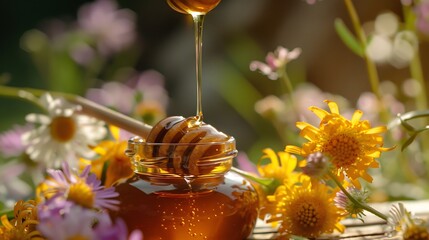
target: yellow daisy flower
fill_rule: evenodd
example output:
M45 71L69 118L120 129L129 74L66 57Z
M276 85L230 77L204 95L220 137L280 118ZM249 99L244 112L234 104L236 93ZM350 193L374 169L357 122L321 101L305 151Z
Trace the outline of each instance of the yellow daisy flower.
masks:
M279 233L286 236L295 235L310 238L314 238L326 233L331 233L335 230L343 232L345 227L339 223L342 218L342 211L334 203L335 191L327 186L318 182L312 182L310 177L302 174L300 184L291 185L289 186L285 185L278 187L276 193L268 198L272 205L267 205L268 211L272 213L266 222L280 221Z
M13 240L17 239L26 240L42 240L44 239L41 235L39 231L35 230L38 223L37 212L37 203L33 200L29 200L25 202L21 200L16 203L14 209L14 217L12 220L8 220L7 216L5 215L2 216L0 222L0 239L7 240Z
M335 174L343 179L345 173L356 187L360 188L360 183L356 180L360 177L371 183L373 178L367 172L367 168L377 168L380 164L374 159L380 157L381 152L392 150L394 148L383 148L383 139L380 134L388 129L384 126L372 128L368 120L361 120L363 112L359 110L355 111L351 120L344 118L339 112L338 106L335 102L326 100L331 113L317 107L310 107L310 110L318 116L321 120L319 129L305 122L297 122L297 127L301 130L300 135L310 141L303 144L302 148L295 146L286 146L285 151L293 154L297 154L306 157L315 152L321 152L329 157L335 170Z
M96 175L98 179L102 178L103 169L107 162L107 166L104 185L107 187L111 186L118 181L130 178L134 174L129 157L125 156L125 149L126 151L128 141L124 140L120 140L120 129L114 126L109 126L109 129L114 139L113 141L111 140L102 141L99 145L95 146L93 150L101 157L95 160L89 160L81 159L81 167L84 167L86 165L91 164L91 171Z
M296 157L286 152L281 151L276 154L272 149L268 148L263 150L263 154L261 158L257 161L257 167L259 174L263 177L268 178L272 178L277 179L281 184L287 178L291 176L297 165L297 161ZM266 159L270 160L268 164L264 164Z
M298 178L299 174L294 171L297 165L297 159L295 156L285 152L284 151L276 152L270 148L264 148L263 151L263 155L259 159L256 165L258 171L260 176L264 178L271 179L269 178L275 179L275 183L268 188L263 188L265 187L259 184L255 184L255 188L258 193L260 200L259 202L261 207L264 207L267 203L267 195L271 194L275 191L278 186L289 183L292 184L296 182ZM265 210L261 210L259 216L262 220L267 213ZM276 226L278 224L273 222L273 226Z

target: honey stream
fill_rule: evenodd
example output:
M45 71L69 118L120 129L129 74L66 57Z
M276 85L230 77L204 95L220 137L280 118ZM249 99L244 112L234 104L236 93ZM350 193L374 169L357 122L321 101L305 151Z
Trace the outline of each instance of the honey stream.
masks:
M116 186L116 190L119 194L120 210L110 214L115 218L121 218L125 221L129 231L138 229L143 232L145 240L186 240L190 239L203 240L237 240L246 239L250 234L255 224L258 212L258 197L252 185L237 174L230 172L223 174L213 174L207 173L205 177L181 175L181 166L172 169L169 174L176 174L174 178L149 173L145 174L137 173L125 182ZM197 98L197 108L195 120L191 125L203 129L202 92L201 88L202 80L202 38L204 15L217 6L221 0L166 0L170 7L181 13L193 15L195 35ZM163 126L154 136L154 142L164 141L167 130L173 131L173 125L179 125L177 120ZM157 150L151 157L159 155ZM166 168L161 171L167 172L171 168ZM226 141L217 137L216 141ZM183 138L184 133L177 135ZM180 141L173 136L174 141ZM208 137L205 133L202 137ZM151 135L149 133L148 142ZM185 128L191 129L191 126ZM230 167L230 163L226 164Z

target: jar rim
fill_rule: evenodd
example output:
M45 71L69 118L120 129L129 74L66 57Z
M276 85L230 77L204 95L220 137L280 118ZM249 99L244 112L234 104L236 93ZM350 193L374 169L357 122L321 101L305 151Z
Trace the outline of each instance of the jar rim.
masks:
M235 139L229 136L225 141L212 142L176 143L149 143L139 137L131 138L128 143L128 147L126 151L127 156L131 158L133 168L136 173L159 174L192 175L205 175L222 174L230 170L232 163L232 159L238 154L235 145Z
M165 145L178 146L184 146L188 145L192 146L203 145L209 145L218 144L216 145L223 144L228 144L235 143L235 138L231 136L227 136L229 137L224 141L218 141L198 142L192 142L188 143L180 142L169 143L161 142L145 142L147 141L143 138L139 137L133 137L129 139L129 142L146 145L151 146Z
M234 144L234 149L235 147L235 138L231 136L228 136L228 139L224 141L218 141L198 142L184 143L179 142L171 143L158 143L146 142L146 140L145 139L138 136L137 136L130 138L128 141L128 147L126 150L126 155L129 157L133 157L136 152L136 148L142 147L145 146L155 146L153 147L162 146L170 146L174 147L181 146L200 146L219 145L229 145Z

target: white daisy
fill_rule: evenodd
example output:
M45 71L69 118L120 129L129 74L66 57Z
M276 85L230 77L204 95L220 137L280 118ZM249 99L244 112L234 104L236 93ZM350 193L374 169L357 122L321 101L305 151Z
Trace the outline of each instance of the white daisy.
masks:
M49 168L59 168L62 162L66 161L72 166L76 166L77 162L77 157L91 158L95 153L88 147L95 144L106 136L107 131L103 122L93 118L84 115L80 115L76 112L80 110L80 106L70 104L62 98L54 98L49 94L45 94L40 97L39 104L46 109L47 114L39 114L33 113L26 116L27 121L36 125L35 129L23 134L22 139L24 143L27 147L26 152L32 160L36 161Z

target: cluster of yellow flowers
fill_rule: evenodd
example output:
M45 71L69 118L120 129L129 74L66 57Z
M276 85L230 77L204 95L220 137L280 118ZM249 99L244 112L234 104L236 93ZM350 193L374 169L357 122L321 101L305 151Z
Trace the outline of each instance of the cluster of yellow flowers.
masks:
M360 178L372 183L372 178L368 172L368 168L376 168L380 165L376 160L382 152L394 149L383 147L383 138L381 134L387 130L385 126L372 128L369 121L361 120L362 111L356 110L350 121L340 114L337 103L331 101L326 101L331 112L315 107L309 109L321 119L318 128L305 122L297 122L297 127L301 130L300 135L308 140L300 146L286 146L284 151L280 152L276 155L273 150L269 149L264 150L264 154L257 166L262 177L275 179L280 183L272 193L268 193L262 203L261 217L269 222L280 223L279 231L283 237L289 237L294 235L311 238L317 237L325 233L331 233L335 230L344 231L344 226L339 222L347 216L358 216L361 211L365 210L372 211L386 220L386 217L355 197L361 189ZM346 201L340 199L343 194L350 198L355 204L348 205ZM262 159L270 158L270 163L264 165ZM354 192L346 189L357 189Z

